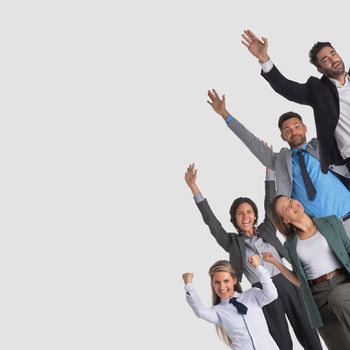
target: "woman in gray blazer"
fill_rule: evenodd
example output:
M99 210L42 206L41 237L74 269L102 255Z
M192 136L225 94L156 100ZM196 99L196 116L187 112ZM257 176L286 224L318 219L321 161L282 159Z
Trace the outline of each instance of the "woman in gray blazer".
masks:
M275 187L274 174L271 170L267 169L265 185L265 218L258 226L258 208L250 198L242 197L235 199L230 209L230 220L237 232L227 232L213 213L207 201L203 196L197 185L197 171L192 163L187 169L185 176L185 180L193 195L198 208L202 215L204 221L208 226L211 233L222 248L229 253L230 261L237 274L238 281L241 281L243 273L253 287L261 287L258 277L248 262L248 256L253 255L272 250L275 258L283 264L282 258L287 256L287 252L276 235L276 230L271 220L271 203L276 194ZM265 263L264 266L269 272L273 282L278 290L278 299L263 307L263 310L271 335L281 350L293 350L293 343L288 329L287 316L300 343L307 350L323 350L317 332L312 328L305 308L300 290L285 278L273 264Z

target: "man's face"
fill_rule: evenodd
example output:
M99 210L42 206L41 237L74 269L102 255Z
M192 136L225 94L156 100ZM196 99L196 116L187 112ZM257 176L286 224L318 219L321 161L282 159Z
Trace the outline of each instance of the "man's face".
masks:
M316 56L318 67L318 71L322 74L326 75L327 77L336 79L345 73L345 67L343 62L341 58L335 50L331 47L325 47L320 50Z
M303 122L296 117L291 117L293 118L288 119L282 123L281 128L281 135L282 139L288 143L291 148L300 148L306 141L306 135L307 129Z

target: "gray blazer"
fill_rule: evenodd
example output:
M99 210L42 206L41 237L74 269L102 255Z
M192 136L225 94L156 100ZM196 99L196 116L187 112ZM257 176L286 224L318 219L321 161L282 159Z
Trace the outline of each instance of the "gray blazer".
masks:
M292 173L292 151L287 148L282 148L278 153L274 152L259 139L248 130L236 119L233 120L227 125L248 148L260 161L265 166L275 170L276 178L276 194L279 195L291 196L293 184ZM350 175L345 165L338 166L332 165L328 168L349 188L348 180ZM318 140L314 138L308 142L306 150L314 157L319 160L320 159L319 154Z

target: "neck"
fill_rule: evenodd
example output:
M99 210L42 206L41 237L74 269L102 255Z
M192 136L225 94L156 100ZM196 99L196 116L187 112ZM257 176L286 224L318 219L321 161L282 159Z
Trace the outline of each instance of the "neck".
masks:
M308 215L304 214L302 218L300 218L297 222L291 223L297 228L298 232L298 235L303 236L307 236L314 233L315 231L316 226L312 220Z
M252 227L252 229L245 231L244 232L248 237L253 238L255 235L255 227Z
M340 76L333 78L335 79L342 85L346 84L345 83L346 74L348 73L344 72L343 74L339 75Z

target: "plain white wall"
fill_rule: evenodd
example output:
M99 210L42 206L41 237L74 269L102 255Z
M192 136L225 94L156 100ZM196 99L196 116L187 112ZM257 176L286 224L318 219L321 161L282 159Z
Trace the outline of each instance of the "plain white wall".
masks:
M316 40L330 40L348 63L348 22L343 19L345 2L313 1L251 1L246 3L231 1L82 1L55 1L15 1L3 3L0 16L1 39L1 173L1 284L0 313L1 327L0 348L5 349L133 349L141 348L172 349L224 349L210 324L196 318L185 302L181 274L185 271L195 271L195 285L205 304L210 305L210 291L207 270L214 261L227 258L227 254L218 246L203 223L182 177L189 162L195 162L199 169L198 184L225 228L229 231L228 209L233 199L242 195L252 197L258 205L262 217L264 169L232 133L206 102L206 89L214 88L226 94L228 109L259 137L273 144L275 151L283 146L276 123L279 115L290 109L304 115L309 138L316 136L311 108L291 103L274 93L260 75L260 66L240 42L242 31L247 28L269 38L271 58L288 77L304 83L309 75L319 75L308 61L308 51ZM295 349L302 348L295 341Z

